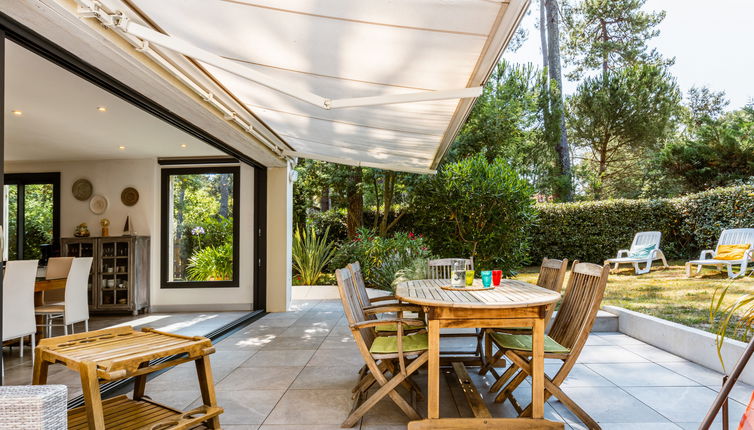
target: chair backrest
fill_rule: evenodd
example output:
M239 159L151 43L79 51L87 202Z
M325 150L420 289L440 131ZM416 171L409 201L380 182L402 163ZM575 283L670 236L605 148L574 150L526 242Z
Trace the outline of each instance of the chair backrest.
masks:
M655 245L655 249L659 249L660 245L661 237L661 232L657 231L651 231L647 232L639 232L635 234L631 247L640 246L645 247L651 245Z
M74 257L54 257L48 259L48 262L46 270L45 279L60 279L67 278Z
M360 304L363 308L371 305L371 301L369 298L365 285L359 262L353 262L355 263L350 263L347 267L351 275L352 280L352 284L356 289L357 297Z
M7 261L3 281L3 298L2 341L32 334L36 331L36 323L34 309L34 290L38 260L32 260Z
M84 257L82 258L75 258L72 262L70 270L67 278L65 290L64 323L68 325L89 319L88 300L88 280L93 258L91 257Z
M544 258L541 265L540 270L536 284L539 286L559 293L562 289L568 265L568 259L561 260ZM549 306L545 317L545 324L548 323L555 309L555 303L554 305Z
M428 275L430 279L451 279L452 277L453 260L456 260L460 258L445 258L441 259L436 259L428 261ZM473 260L469 259L462 259L465 260L466 270L474 270L473 264Z
M562 345L570 349L572 353L578 354L586 342L600 306L604 293L609 273L609 263L602 266L590 263L581 263L574 261L563 301L548 335Z
M62 279L67 278L74 257L52 257L54 258L49 258L45 274L45 279ZM50 304L65 301L65 289L52 289L43 293L44 304Z
M339 294L340 295L346 318L349 324L354 324L359 322L368 321L365 314L358 298L357 288L354 284L354 279L349 268L344 268L335 270ZM370 328L360 329L361 337L365 344L367 350L370 348L374 339L374 331ZM355 339L358 343L360 339Z
M717 254L717 248L721 245L725 245L748 244L754 246L754 228L742 228L740 229L731 229L723 230L720 236L716 249Z

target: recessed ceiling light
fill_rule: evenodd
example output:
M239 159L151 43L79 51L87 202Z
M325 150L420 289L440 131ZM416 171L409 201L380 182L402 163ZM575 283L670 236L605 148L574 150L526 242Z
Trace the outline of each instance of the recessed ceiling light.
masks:
M118 147L119 150L125 150L126 148L126 147L121 145L121 146Z
M187 148L188 145L186 144L180 144L180 147L184 149Z
M104 106L98 106L97 109L99 112L106 112L107 110L108 109Z
M23 112L19 110L13 110L11 111L13 115L18 116L22 116L23 114Z

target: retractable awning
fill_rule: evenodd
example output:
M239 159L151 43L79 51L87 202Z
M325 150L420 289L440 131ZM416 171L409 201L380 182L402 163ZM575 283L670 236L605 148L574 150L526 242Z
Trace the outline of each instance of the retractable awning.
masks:
M152 46L191 58L199 67L289 145L283 155L406 171L429 172L435 169L454 138L527 8L529 0L113 0L101 3L118 3L104 11L94 0L77 0L82 14L90 14L148 49Z

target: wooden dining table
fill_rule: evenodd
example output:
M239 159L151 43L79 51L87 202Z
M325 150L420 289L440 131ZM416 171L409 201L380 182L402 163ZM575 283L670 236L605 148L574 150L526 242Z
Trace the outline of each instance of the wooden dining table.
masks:
M448 290L451 281L447 279L404 281L397 286L395 296L401 301L422 306L428 320L428 336L429 342L427 419L409 423L409 430L472 428L488 429L506 427L515 429L532 428L563 429L563 423L544 420L544 344L545 316L548 305L552 305L559 300L560 294L523 281L504 279L498 287L482 289L480 280L476 280L472 288L461 290ZM440 385L440 328L503 328L507 327L531 327L533 351L532 404L532 418L492 418L480 398L476 400L482 413L472 406L475 418L443 418L439 417ZM463 390L479 397L478 393L471 382L467 381L470 388ZM462 363L453 363L454 370L465 372Z

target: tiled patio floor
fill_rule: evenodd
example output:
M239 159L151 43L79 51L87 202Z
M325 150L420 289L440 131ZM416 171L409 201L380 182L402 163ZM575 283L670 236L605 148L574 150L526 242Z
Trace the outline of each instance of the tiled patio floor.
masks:
M351 409L350 390L357 380L357 372L363 363L352 339L339 302L330 300L294 301L295 311L268 315L218 343L212 361L220 405L226 409L221 419L224 429L282 430L303 428L315 430L337 429ZM719 388L721 375L620 333L599 333L592 335L577 364L564 384L564 390L601 424L603 429L696 429ZM147 392L153 399L184 408L199 401L193 366L183 365L147 383ZM405 429L406 418L392 402L387 399L371 411L355 428L379 430ZM465 400L451 389L456 385L442 383L441 415L447 417L470 416ZM739 383L731 397L731 427L735 428L754 387ZM585 428L557 400L550 400L546 406L547 418L566 422L566 428ZM513 407L508 403L495 405L488 396L487 403L494 416L513 416ZM481 392L494 381L470 372ZM515 395L523 402L530 400L529 386L522 386ZM415 380L426 388L426 374L422 371ZM554 373L559 366L556 362L546 364L547 373Z

